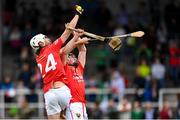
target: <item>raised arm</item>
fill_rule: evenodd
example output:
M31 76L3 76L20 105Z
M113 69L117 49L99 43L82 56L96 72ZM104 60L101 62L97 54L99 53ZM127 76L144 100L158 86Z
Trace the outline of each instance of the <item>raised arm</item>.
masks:
M64 48L60 50L60 53L61 55L65 54L65 55L71 52L76 46L76 43L78 39L79 41L79 37L82 36L84 31L83 30L79 30L82 31L77 33L78 32L74 32L74 37L64 46L66 47L62 47Z
M68 25L73 28L75 28L76 25L78 21L80 13L81 15L83 11L84 10L80 7L82 6L76 6L76 14L73 19L72 19ZM61 36L62 41L64 44L66 40L67 40L71 33L71 31L66 28L62 35Z
M60 54L62 58L63 63L66 64L66 58L67 54L71 52L71 50L72 52L74 48L81 44L88 44L89 39L87 38L85 38L81 39L80 36L82 36L84 32L84 31L79 29L79 31L82 31L77 33L78 32L74 32L74 37L64 46L66 47L64 47L60 50ZM77 36L79 37L76 37Z
M86 54L87 50L84 44L80 44L77 46L79 51L78 58L78 60L84 68L86 61ZM87 38L82 38L85 39L89 39Z
M66 64L66 58L67 54L71 52L76 46L75 42L76 42L81 35L83 35L83 29L81 33L79 33L75 32L74 35L74 37L63 47L60 51L61 58L64 65Z

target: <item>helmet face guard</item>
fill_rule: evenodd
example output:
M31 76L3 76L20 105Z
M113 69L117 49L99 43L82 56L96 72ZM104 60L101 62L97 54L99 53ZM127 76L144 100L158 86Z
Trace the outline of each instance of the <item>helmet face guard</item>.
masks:
M44 47L45 43L45 40L46 36L42 34L39 34L35 36L30 40L30 44L32 48L36 51L42 47L38 44L41 42L42 42Z

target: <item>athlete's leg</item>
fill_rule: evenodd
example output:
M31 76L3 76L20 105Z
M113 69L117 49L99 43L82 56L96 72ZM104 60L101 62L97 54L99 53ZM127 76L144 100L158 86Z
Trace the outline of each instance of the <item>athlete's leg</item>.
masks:
M86 111L86 107L85 107L84 103L76 102L78 103L72 103L67 107L66 112L66 119L71 120L75 120L73 119L80 120L87 120L88 119Z
M59 120L60 118L60 113L56 113L58 114L48 115L48 120Z
M65 115L65 111L67 110L63 110L62 112L61 110L60 117L62 119L66 119Z
M48 119L57 119L64 118L61 115L61 111L65 109L69 104L71 99L71 96L69 88L66 86L64 87L54 89L50 89L47 93L45 93L44 97L45 95L45 104L48 117Z
M45 105L48 117L49 120L54 119L60 119L60 113L62 109L61 108L59 104L58 103L58 99L56 95L55 96L54 91L55 90L51 89L46 93L45 92L44 98L45 96Z

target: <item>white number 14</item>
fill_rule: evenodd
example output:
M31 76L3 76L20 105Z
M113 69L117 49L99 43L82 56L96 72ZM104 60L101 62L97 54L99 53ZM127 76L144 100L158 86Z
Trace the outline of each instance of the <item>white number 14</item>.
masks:
M54 58L52 53L48 55L47 64L46 62L45 71L46 73L50 71L51 70L55 70L56 69L56 65L57 63ZM40 64L38 64L38 66L40 70L41 74L42 72L42 65Z
M56 63L54 58L53 55L54 54L49 54L48 57L45 69L46 73L47 72L51 70L55 70L56 68L56 64L58 63Z

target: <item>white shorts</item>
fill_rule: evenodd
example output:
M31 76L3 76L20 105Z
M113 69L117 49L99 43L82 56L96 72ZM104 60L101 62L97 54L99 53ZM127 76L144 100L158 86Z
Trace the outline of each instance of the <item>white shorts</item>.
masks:
M70 104L66 109L66 119L71 120L88 120L86 109L85 104L80 102L76 102L74 103L70 103Z
M59 113L66 108L69 104L72 96L71 97L70 89L66 86L64 86L60 88L55 88L51 89L47 92L44 95L45 101L45 105L47 113L47 115L53 115Z

